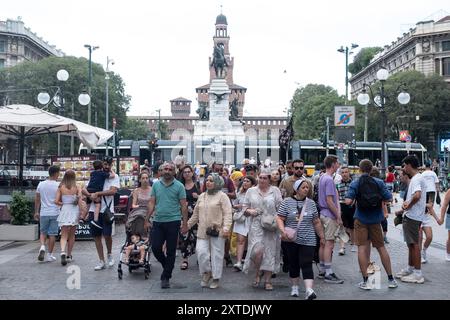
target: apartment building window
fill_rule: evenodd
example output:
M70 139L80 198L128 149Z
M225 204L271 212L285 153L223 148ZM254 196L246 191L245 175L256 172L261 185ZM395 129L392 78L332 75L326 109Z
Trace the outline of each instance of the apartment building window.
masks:
M0 52L6 52L6 41L2 40L0 40Z
M0 69L4 68L5 62L5 60L4 59L0 59Z
M450 41L443 41L442 44L442 51L450 51Z
M442 75L445 76L450 76L450 57L448 58L446 58L442 59Z

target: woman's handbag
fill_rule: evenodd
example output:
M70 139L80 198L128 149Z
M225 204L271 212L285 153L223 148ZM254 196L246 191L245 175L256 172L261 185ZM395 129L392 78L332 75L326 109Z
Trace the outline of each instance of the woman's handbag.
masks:
M244 223L246 219L246 216L245 216L243 211L241 210L237 210L239 211L234 212L233 217L233 221L240 223Z
M298 227L299 227L305 213L307 202L306 198L304 204L305 205L303 205L296 228L286 227L284 228L287 240L285 241L290 242L295 242L295 241L297 237Z
M261 216L261 225L263 229L273 232L273 231L277 230L276 217L276 216L266 212L263 212Z
M294 242L296 239L297 232L297 228L294 228L286 227L284 228L287 240L287 242Z
M110 207L112 203L112 200L108 205L105 199L105 197L103 197L103 199L106 205L105 209L103 213L103 218L105 223L108 224L112 224L114 221L115 217L113 212L111 212Z

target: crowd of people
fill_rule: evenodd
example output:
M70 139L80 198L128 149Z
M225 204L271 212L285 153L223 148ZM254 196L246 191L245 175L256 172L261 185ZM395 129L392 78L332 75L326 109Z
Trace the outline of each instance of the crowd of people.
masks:
M450 191L446 193L441 203L439 195L439 182L429 163L425 164L426 170L420 174L419 160L413 154L406 157L400 170L390 167L384 180L380 179L380 173L368 158L359 162L359 174L352 176L348 167L341 166L336 156L330 155L320 164L312 177L307 177L304 160L299 159L275 166L269 161L259 166L246 159L240 169L227 169L222 162L215 161L203 177L199 176L198 168L185 163L183 156L171 162L158 163L153 169L146 166L141 169L138 188L133 191L132 211L128 217L145 216L145 234L134 235L134 248L146 237L151 237L151 251L162 267L161 287L169 289L178 249L181 253L180 271L189 269L189 258L196 253L201 286L215 289L221 285L224 265L244 274L251 274L251 286L269 291L274 290L272 279L280 272L288 272L291 284L290 296L299 297L300 271L305 289L305 299L315 299L313 264L318 268L317 278L331 284L342 284L345 280L336 274L334 266L340 263L333 258L336 242L339 255L345 255L347 245L350 252L356 252L362 277L358 287L365 290L373 289L368 280L373 264L371 260L371 247L376 248L387 275L388 288L398 287L396 278L409 283L424 283L421 264L428 262L426 252L432 240L431 218L441 225L445 222L450 235L449 207ZM85 219L89 220L99 259L94 269L101 270L114 265L112 251L111 225L104 220L105 211L113 211L111 204L119 186L119 177L111 171L111 159L106 157L102 163L96 163L96 172L89 188L83 189L76 185L74 171L66 171L62 180L58 183L59 167L49 167L49 179L39 184L36 194L36 219L40 218L41 244L38 261L56 261L54 255L55 237L61 227L61 265L72 261L76 225ZM394 275L387 247L387 218L396 199L393 193L398 190L403 201L401 209L395 213L395 223L403 226L404 239L408 248L408 260L405 268ZM442 204L440 215L434 211L434 201ZM450 261L450 239L447 243L446 261ZM235 262L231 254L232 239L235 239ZM105 260L102 236L106 242L107 255ZM90 204L86 204L86 198L92 198ZM139 261L143 261L142 249Z

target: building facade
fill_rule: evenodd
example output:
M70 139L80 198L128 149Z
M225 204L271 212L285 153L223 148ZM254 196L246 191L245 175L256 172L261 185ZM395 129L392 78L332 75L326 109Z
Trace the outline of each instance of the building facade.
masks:
M416 70L427 75L435 73L443 76L450 86L450 16L447 16L436 22L432 20L418 22L415 28L409 29L409 32L405 33L390 44L385 46L384 50L377 54L371 61L369 65L358 73L352 76L349 81L351 85L351 94L352 98L356 98L358 94L362 92L364 83L369 85L376 82L376 74L379 69L383 67L387 69L390 74L408 70Z
M234 62L234 57L231 57L229 47L230 38L228 32L228 25L226 16L220 14L216 19L213 41L214 47L218 44L223 44L225 56L227 63L226 74L225 78L231 91L230 98L230 102L237 100L239 117L244 128L245 136L252 136L261 140L269 140L273 139L277 140L281 129L285 129L287 125L287 118L282 116L277 117L269 116L244 116L243 113L247 88L235 83L233 78ZM199 120L198 116L190 116L191 112L192 101L181 97L170 100L171 108L171 116L130 116L130 118L142 120L146 122L151 132L157 134L158 130L158 123L165 123L167 126L168 134L171 140L183 140L189 137L193 137L195 121ZM209 103L209 89L211 80L215 78L215 72L211 63L213 58L209 57L209 83L196 88L198 105L203 104L207 106Z
M55 48L55 46L49 44L30 30L31 29L25 27L24 22L19 19L15 20L9 19L5 21L0 21L0 68L12 67L24 61L36 61L51 56L56 56L60 57L65 56L63 52Z

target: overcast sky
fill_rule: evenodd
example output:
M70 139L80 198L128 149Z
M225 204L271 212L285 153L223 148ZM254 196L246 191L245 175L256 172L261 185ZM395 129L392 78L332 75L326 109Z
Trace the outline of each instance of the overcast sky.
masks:
M419 21L437 18L450 11L450 2L446 0L410 1L403 0L395 1L380 0L375 2L323 0L319 1L219 0L110 1L90 0L16 0L2 2L0 20L15 19L20 16L28 28L69 55L89 57L84 44L99 45L100 49L93 52L92 61L106 65L106 57L110 56L116 63L111 69L122 76L126 85L126 92L132 96L129 115L156 115L155 110L161 108L163 114L170 114L169 100L180 96L193 100L193 114L197 106L195 88L209 82L208 57L212 55L215 20L223 4L223 14L227 16L230 41L230 53L235 58L234 83L247 87L245 114L254 115L282 115L298 85L317 83L329 85L337 89L340 94L345 94L345 55L336 51L341 45L346 46L356 43L362 46L384 46L400 36Z

